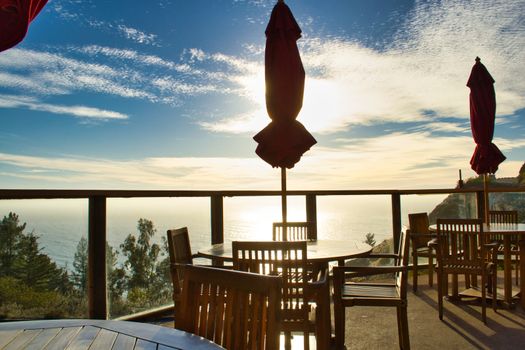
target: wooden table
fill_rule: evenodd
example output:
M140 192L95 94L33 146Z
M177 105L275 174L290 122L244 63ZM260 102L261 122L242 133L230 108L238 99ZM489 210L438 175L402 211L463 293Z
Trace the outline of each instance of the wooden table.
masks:
M307 242L307 253L308 261L314 264L327 266L330 261L337 261L341 264L347 259L366 256L371 253L372 247L367 244L352 240L316 240ZM227 244L217 244L199 251L198 255L205 257L221 262L233 262L232 248L231 243Z
M522 250L525 245L525 224L523 223L519 223L517 224L483 224L483 230L485 234L501 234L503 238L504 268L504 277L503 300L507 307L511 305L514 297L520 292L521 304L525 309L525 252ZM512 285L512 273L511 250L511 236L517 234L520 236L520 240L522 241L520 249L520 291L513 290ZM431 225L430 230L437 231L437 225Z
M373 248L367 244L353 240L314 240L307 242L307 257L308 261L315 265L316 269L323 269L328 268L329 262L337 261L339 265L344 265L344 260L348 259L368 256ZM209 258L220 263L233 261L232 247L230 242L223 244L217 244L199 251L198 255ZM325 335L324 332L321 336L321 343L329 342L331 337L331 313L329 308L323 308L322 313L322 318L326 324L322 329L330 330L330 334ZM327 289L323 294L322 298L324 305L330 305L330 295L329 288L325 288Z
M171 328L144 323L123 321L83 319L69 320L55 320L8 322L0 323L0 349L51 349L55 350L64 349L89 349L136 350L140 349L165 350L185 349L190 350L215 350L223 348L207 339L185 332Z
M519 240L525 239L525 224L520 223L518 224L492 224L488 225L484 224L483 232L490 234L501 234L503 238L504 266L504 301L507 305L511 305L513 298L518 294L513 291L512 284L512 272L511 249L511 235L519 234ZM525 263L524 259L520 259L521 303L525 308L525 278L524 274L525 268Z

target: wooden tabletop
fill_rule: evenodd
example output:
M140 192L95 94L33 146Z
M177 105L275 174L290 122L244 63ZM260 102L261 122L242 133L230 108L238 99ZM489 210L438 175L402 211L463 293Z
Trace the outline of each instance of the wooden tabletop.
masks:
M330 261L335 261L349 259L368 255L372 249L370 245L354 240L316 240L316 241L307 241L307 251L308 261L315 263L327 263ZM198 251L199 255L210 258L213 258L225 261L233 261L231 243L225 243L223 244L217 244L210 247Z
M54 320L7 322L0 323L0 349L51 349L55 350L64 349L86 349L136 350L140 349L147 350L173 350L177 349L198 350L215 350L224 348L201 337L185 332L171 328L144 323L123 321L101 320L78 319L76 320Z

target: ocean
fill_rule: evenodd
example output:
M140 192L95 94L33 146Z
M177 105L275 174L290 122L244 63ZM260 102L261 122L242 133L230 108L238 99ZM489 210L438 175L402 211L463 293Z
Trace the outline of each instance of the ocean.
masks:
M192 248L194 252L210 244L210 200L206 198L133 198L131 199L107 199L107 238L110 245L118 250L128 234L138 234L137 223L141 217L153 221L157 232L153 238L153 242L160 243L167 229L188 226ZM88 225L88 199L52 199L50 200L8 200L0 201L0 215L5 216L10 212L18 214L21 223L26 223L25 233L34 232L39 237L39 244L43 252L51 257L59 266L71 269L76 247L82 236L87 237ZM387 195L368 196L317 196L318 239L356 240L363 241L367 233L374 233L377 243L392 236L391 198ZM224 199L224 234L225 242L236 240L271 240L271 227L273 221L282 221L280 197L235 197ZM402 223L406 226L408 213L430 211L445 198L445 195L413 195L401 197ZM306 221L304 197L288 197L288 221Z

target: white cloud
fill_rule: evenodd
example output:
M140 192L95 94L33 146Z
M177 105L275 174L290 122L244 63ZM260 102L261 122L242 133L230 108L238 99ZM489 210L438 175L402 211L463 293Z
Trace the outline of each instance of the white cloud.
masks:
M299 40L303 63L307 72L304 102L299 118L311 132L327 133L344 130L355 124L369 124L379 122L438 121L443 117L468 118L469 113L467 80L476 55L480 57L496 80L497 110L498 115L509 115L525 107L525 80L515 78L525 75L525 68L519 59L525 48L525 28L523 24L523 10L525 1L451 0L447 1L418 1L393 41L380 51L365 47L360 43L343 38L311 38ZM264 91L264 84L254 84L259 77L252 69L244 71L244 75L235 78L241 87L242 95L260 98ZM255 105L251 119L243 115L244 125L246 131L253 132L252 126L262 124L257 118L263 118L264 104ZM239 132L239 126L232 123L239 116L232 116L230 120L217 120L212 128L207 122L206 127L216 130ZM198 57L206 57L205 52L199 52Z
M156 44L157 40L157 35L153 34L148 34L137 29L133 28L123 25L118 25L117 28L125 37L139 43L144 44Z
M50 113L70 115L79 118L86 118L99 120L122 119L128 119L130 116L117 112L91 107L78 105L74 106L54 105L40 102L38 99L31 97L23 96L1 95L0 93L0 108L24 108L36 111L50 112Z
M474 149L474 143L471 136L438 137L427 132L395 133L383 136L341 141L341 147L333 148L319 146L306 153L298 164L287 173L289 190L300 189L388 189L413 188L450 188L455 186L458 169L463 169L464 178L476 176L470 169L468 163ZM61 187L82 188L90 187L99 188L169 189L176 188L210 190L245 189L271 189L276 190L280 188L280 170L272 168L254 155L248 158L202 157L155 157L125 161L105 159L88 159L72 156L51 158L0 153L0 169L5 177L16 178L29 181L36 180L47 188ZM501 163L498 177L516 176L522 162L509 160ZM518 149L525 150L525 142L505 139L494 140L504 153Z

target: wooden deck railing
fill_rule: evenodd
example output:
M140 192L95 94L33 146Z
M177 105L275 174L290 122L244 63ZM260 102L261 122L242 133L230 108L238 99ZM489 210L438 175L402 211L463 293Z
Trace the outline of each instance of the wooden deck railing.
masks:
M206 197L210 198L211 232L210 240L212 244L224 242L223 201L224 197L245 197L280 196L282 191L240 191L146 190L84 190L0 189L0 200L39 199L88 199L89 203L88 240L88 284L89 318L104 319L108 318L107 293L105 264L106 226L106 201L110 198L133 198ZM391 196L392 220L392 235L396 243L402 230L401 197L408 195L427 195L461 193L476 193L478 217L483 218L484 208L483 193L480 189L463 189L417 189L397 190L393 189L375 190L301 190L287 191L287 196L304 196L306 200L306 217L308 221L317 222L316 198L322 196L354 196L387 195ZM525 188L507 187L490 188L490 192L525 192Z

